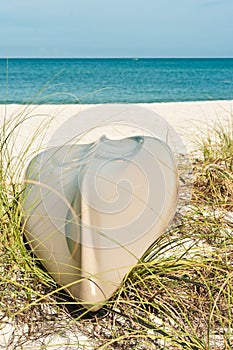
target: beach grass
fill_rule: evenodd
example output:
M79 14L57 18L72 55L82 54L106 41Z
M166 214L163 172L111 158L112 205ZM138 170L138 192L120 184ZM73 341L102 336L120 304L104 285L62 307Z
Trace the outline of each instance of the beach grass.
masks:
M23 123L27 111L15 117L12 123L4 122L1 131L0 198L0 329L9 329L5 336L8 345L4 348L15 349L37 348L34 344L39 344L38 349L56 348L81 349L168 349L209 350L232 349L233 345L233 137L232 116L229 117L229 129L220 125L211 130L211 134L200 140L196 151L190 156L193 169L192 197L188 205L179 207L173 222L166 231L148 250L132 271L126 276L120 288L98 313L89 313L66 294L63 288L57 285L30 250L23 237L22 213L20 199L21 186L16 180L22 171L22 163L13 163L9 141L17 130L17 126ZM21 157L26 157L34 140L38 136L34 134L21 151Z

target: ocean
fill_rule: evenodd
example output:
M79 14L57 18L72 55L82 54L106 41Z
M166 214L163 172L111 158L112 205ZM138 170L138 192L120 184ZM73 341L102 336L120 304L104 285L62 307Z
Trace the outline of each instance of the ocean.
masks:
M0 103L39 104L45 103L52 104L70 104L83 103L87 104L110 103L142 103L213 100L233 100L233 59L148 59L138 58L116 59L52 59L0 59Z

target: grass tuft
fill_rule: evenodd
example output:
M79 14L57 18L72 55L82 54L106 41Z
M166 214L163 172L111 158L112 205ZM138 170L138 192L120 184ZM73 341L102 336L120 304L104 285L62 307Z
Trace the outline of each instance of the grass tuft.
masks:
M12 168L11 147L9 141L27 116L27 112L14 117L12 123L3 125L1 130L0 159L0 325L0 331L5 332L6 348L13 349L22 349L27 347L49 349L59 343L70 349L79 349L89 339L84 348L107 349L159 349L216 350L233 348L233 203L233 129L220 126L213 130L212 136L200 141L198 152L193 155L192 160L194 181L192 197L185 213L178 211L173 223L163 235L150 247L136 267L130 272L117 292L98 314L89 314L73 300L71 300L42 267L36 257L32 254L23 238L23 228L21 224L20 191L20 184L15 180L22 170L22 162ZM21 155L27 157L33 139L25 147Z

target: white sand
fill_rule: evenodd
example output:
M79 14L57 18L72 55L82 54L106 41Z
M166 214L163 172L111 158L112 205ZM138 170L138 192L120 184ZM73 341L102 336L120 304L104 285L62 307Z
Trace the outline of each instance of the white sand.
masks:
M0 105L0 126L5 125L5 135L10 134L10 136L7 140L8 149L10 149L11 161L10 159L12 173L18 178L24 171L30 159L36 154L47 147L54 133L64 122L77 115L78 124L73 127L66 126L66 133L77 131L86 128L91 119L101 118L101 113L96 115L96 111L90 118L89 114L92 108L101 108L107 105L19 105ZM157 129L161 133L161 125L152 122L148 126L148 113L154 115L154 112L166 120L177 132L188 152L197 148L197 140L212 134L211 129L219 123L228 125L233 123L233 101L207 101L203 102L156 103L146 104L131 105L134 111L134 106L144 107L146 114L139 118L142 126L148 129ZM82 138L82 142L89 142L96 139L104 133L111 138L112 137L132 136L138 133L138 129L132 128L121 133L121 129L114 126L106 131L104 128L95 128L95 132L90 132L86 137ZM81 111L89 112L83 118L79 118ZM59 135L59 143L62 144L61 137L62 130ZM164 128L163 133L163 138L166 139L166 131ZM172 141L173 145L178 143L176 139ZM3 135L1 131L1 144L3 141ZM32 141L32 144L28 151L27 148ZM11 165L15 166L14 170ZM26 150L27 158L25 155Z
M229 123L230 118L232 124L233 106L233 101L206 101L204 102L154 103L146 104L140 104L135 106L141 106L160 115L175 129L182 139L184 143L190 150L195 148L195 140L201 137L205 137L217 123ZM31 138L34 137L34 150L39 144L43 147L48 141L55 130L67 120L73 116L78 114L82 111L93 107L93 105L41 105L37 106L13 105L0 105L0 125L3 124L4 118L10 122L7 127L8 132L11 129L16 121L26 119L21 125L17 127L14 133L14 156L22 154L21 149L23 145L27 145ZM44 126L49 123L48 129ZM37 132L37 137L32 136ZM38 131L41 125L40 131Z
M81 111L93 107L90 105L51 105L33 106L11 105L0 105L0 123L1 127L5 123L6 127L5 135L16 126L18 122L24 120L24 122L14 129L14 137L7 141L13 146L12 153L16 162L21 158L26 146L32 137L35 141L33 150L40 149L47 143L54 131L67 120ZM159 103L144 104L140 105L158 114L168 121L175 129L182 139L188 150L192 150L196 148L195 140L201 137L211 136L211 129L218 123L228 125L233 122L233 101L213 101L209 102ZM8 325L0 331L0 343L3 347L9 338L14 329L13 325ZM60 339L56 338L56 342L61 344L65 339ZM49 122L48 130L45 127L45 121ZM50 349L55 349L56 347L50 344ZM40 348L35 344L34 349ZM37 137L33 135L37 132Z

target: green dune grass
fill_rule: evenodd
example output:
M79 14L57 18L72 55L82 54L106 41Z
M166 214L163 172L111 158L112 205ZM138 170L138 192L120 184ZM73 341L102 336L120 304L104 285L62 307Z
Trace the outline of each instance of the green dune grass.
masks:
M89 343L96 349L212 349L233 349L233 343L233 137L232 116L227 130L221 125L213 130L205 139L199 140L198 149L191 157L193 172L192 197L185 211L180 207L172 224L167 230L149 249L138 264L127 276L119 289L98 314L91 315L74 301L66 296L63 289L55 283L28 248L23 238L23 228L21 224L20 185L15 178L22 171L20 164L13 165L9 140L17 130L17 121L24 122L20 116L16 116L14 125L4 123L1 130L0 160L0 328L12 321L15 331L9 340L9 348L24 349L29 341L42 341L41 349L53 348L42 344L43 337L59 336L65 344L70 333L81 332L89 338ZM78 341L73 341L68 348L78 350ZM34 139L21 151L23 155L30 151L30 144Z

